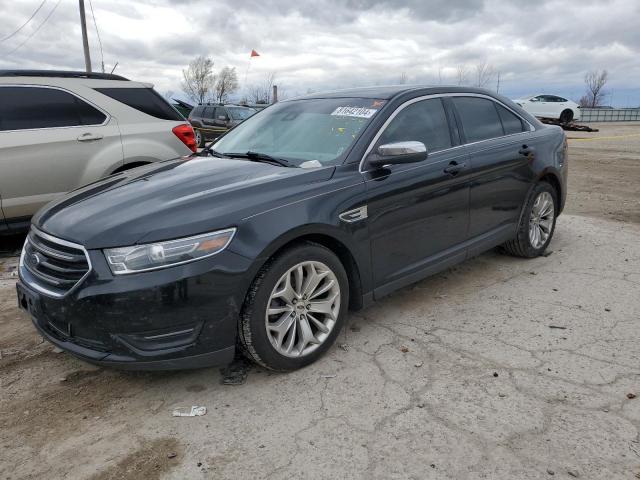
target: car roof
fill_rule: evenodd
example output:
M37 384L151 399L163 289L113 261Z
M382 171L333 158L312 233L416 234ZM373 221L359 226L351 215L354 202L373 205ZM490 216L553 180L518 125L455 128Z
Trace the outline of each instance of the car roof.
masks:
M0 77L37 77L60 78L78 78L91 79L128 81L128 79L119 75L103 73L78 71L45 70L0 70Z
M413 93L424 95L451 93L475 93L495 96L495 94L485 89L470 87L453 86L439 85L435 86L429 85L394 85L390 86L366 87L314 93L295 98L295 99L334 98L346 98L350 97L359 98L386 99L390 99L402 94Z

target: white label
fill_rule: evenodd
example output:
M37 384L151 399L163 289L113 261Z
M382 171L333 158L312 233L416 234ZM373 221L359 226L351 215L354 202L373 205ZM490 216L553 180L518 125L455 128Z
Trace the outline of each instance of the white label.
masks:
M337 116L346 116L362 118L370 118L378 111L375 109L371 109L360 107L342 106L335 109L330 115Z

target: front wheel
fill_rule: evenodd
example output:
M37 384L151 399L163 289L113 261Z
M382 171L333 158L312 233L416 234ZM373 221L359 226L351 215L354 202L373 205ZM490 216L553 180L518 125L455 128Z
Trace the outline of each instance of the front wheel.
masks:
M554 188L548 183L540 181L534 188L524 209L516 237L502 245L503 249L509 254L520 257L533 258L541 255L549 245L555 229L557 205L557 194Z
M347 313L349 292L347 275L341 261L328 249L315 243L304 243L287 250L267 262L255 279L246 299L241 315L239 329L239 343L241 349L249 359L267 368L278 371L290 371L306 366L322 356L333 344L342 327Z

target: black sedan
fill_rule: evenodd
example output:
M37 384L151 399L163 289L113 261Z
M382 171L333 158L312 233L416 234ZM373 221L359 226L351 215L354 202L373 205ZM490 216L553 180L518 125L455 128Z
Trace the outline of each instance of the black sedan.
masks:
M567 145L561 128L542 124L511 101L484 90L452 87L390 87L339 91L280 102L246 120L198 156L176 159L120 173L75 191L42 209L34 218L19 265L18 302L28 310L38 331L54 344L90 362L133 369L173 369L225 364L233 359L237 347L252 360L273 370L294 370L315 361L333 345L349 309L359 309L393 291L496 246L513 255L535 258L546 250L567 194Z

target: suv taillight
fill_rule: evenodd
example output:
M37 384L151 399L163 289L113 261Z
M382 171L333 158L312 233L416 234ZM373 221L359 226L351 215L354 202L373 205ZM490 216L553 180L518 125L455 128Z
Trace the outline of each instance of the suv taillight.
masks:
M190 125L186 124L182 124L173 128L172 131L192 152L197 152L197 147L195 139L195 135L193 129Z

